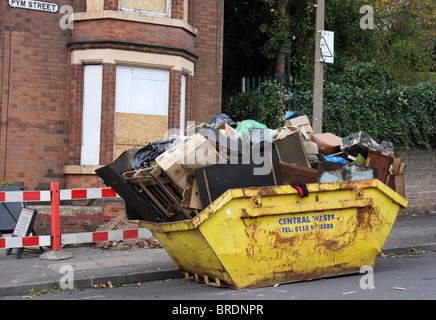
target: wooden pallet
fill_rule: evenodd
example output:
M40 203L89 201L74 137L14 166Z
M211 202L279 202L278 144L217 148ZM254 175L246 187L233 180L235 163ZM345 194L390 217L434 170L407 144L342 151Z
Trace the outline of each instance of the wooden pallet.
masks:
M183 199L181 190L167 177L162 169L158 166L149 168L130 171L123 173L123 177L130 183L134 184L137 188L152 204L156 209L170 219L178 212L184 218L191 219L194 210L185 207L181 205Z

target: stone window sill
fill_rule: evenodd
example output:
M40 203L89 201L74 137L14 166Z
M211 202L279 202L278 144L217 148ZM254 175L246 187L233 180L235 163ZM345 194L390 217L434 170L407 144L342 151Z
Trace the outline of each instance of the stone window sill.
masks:
M184 20L167 18L167 17L152 16L139 14L130 12L117 11L109 10L104 10L102 11L97 11L83 12L73 13L72 17L72 21L96 20L99 19L114 19L145 23L162 25L166 26L182 28L196 36L198 35L198 29L192 26Z
M101 165L94 165L96 166L88 165L67 165L63 166L63 173L66 174L72 174L91 175L96 175L95 170L103 166Z

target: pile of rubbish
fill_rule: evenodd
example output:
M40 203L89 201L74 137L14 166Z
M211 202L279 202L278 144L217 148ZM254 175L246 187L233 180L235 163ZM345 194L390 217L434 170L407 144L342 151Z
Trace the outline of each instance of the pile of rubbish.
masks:
M404 196L404 180L403 176L405 164L394 157L394 147L392 143L384 141L379 144L364 131L356 132L342 138L330 133L314 134L307 115L295 114L289 117L285 125L281 128L272 129L254 120L247 120L237 123L224 114L217 114L205 122L187 128L185 136L176 136L152 143L140 149L127 150L111 164L95 170L106 185L116 191L125 201L128 220L146 220L152 222L168 222L193 218L228 189L284 185L291 185L297 189L302 197L307 196L306 184L357 180L378 179L399 193Z
M161 248L161 246L157 239L153 237L147 238L139 238L119 240L103 241L98 242L93 246L98 249L102 249L118 251L123 251L127 250L130 251L146 249L150 249ZM98 232L105 231L121 230L136 229L141 228L140 222L137 220L125 220L124 214L112 219L105 224L101 225L96 231Z

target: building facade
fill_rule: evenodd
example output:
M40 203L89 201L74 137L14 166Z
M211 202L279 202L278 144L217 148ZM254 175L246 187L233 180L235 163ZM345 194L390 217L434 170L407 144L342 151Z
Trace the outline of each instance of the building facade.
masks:
M9 180L27 190L47 190L51 182L58 181L61 188L73 189L78 188L105 187L95 173L95 169L112 161L125 150L163 139L167 131L183 132L187 121L203 121L215 113L220 112L221 100L223 18L223 0L63 0L52 2L25 0L3 0L0 4L0 110L1 114L0 143L0 182Z

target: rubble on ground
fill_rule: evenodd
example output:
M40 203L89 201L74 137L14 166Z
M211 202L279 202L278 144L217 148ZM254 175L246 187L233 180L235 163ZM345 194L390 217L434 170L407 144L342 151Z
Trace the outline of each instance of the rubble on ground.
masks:
M110 250L132 250L150 249L161 248L160 243L153 237L149 237L151 238L130 239L111 241L105 241L99 242L95 244L95 248L107 249ZM104 231L122 230L135 229L142 228L138 220L126 220L124 215L120 215L117 217L112 219L107 223L102 225L96 230L97 232Z
M265 125L249 119L237 123L224 114L217 114L204 123L199 123L187 128L186 136L172 137L152 143L138 150L127 150L111 164L96 170L107 186L115 190L125 201L128 223L133 220L145 220L158 223L189 219L193 218L218 197L228 189L284 185L292 185L300 191L309 183L322 183L369 179L378 179L404 197L404 171L405 165L400 158L395 158L393 144L385 141L379 143L375 141L364 131L357 131L345 137L339 137L332 133L313 133L308 116L295 112L287 120L286 124L280 128L267 128ZM113 222L118 226L126 222Z

